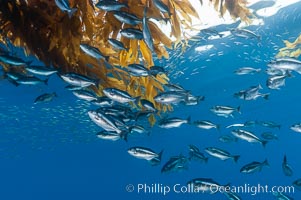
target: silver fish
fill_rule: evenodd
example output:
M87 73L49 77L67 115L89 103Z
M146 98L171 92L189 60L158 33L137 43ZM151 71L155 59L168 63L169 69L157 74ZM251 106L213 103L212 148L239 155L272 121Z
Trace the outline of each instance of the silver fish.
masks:
M60 77L69 84L75 86L83 87L87 87L91 85L98 86L98 82L97 81L85 76L80 74L74 73L70 72L72 73L61 74Z
M115 11L113 14L114 17L122 23L128 24L134 26L140 23L141 23L142 20L137 17L136 15L128 13L129 12L119 11Z
M128 73L133 76L138 77L145 77L150 75L149 70L142 65L140 64L131 64L127 66Z
M77 11L77 8L70 8L69 0L55 0L56 5L60 8L61 11L69 13L68 14L69 18L71 18L73 14Z
M301 190L301 178L296 180L292 183L293 186L299 190Z
M180 171L188 169L187 163L188 161L188 159L182 155L178 155L180 156L175 156L170 158L163 166L161 170L161 173L164 173L176 171Z
M141 99L140 102L142 104L143 108L144 108L149 111L156 112L157 111L153 103L145 99Z
M236 28L234 29L230 29L231 34L242 38L249 39L257 39L259 41L261 40L261 36L260 36L249 30L245 29L240 29Z
M141 30L140 29L130 28L124 28L126 29L122 29L120 32L120 34L124 37L128 38L129 39L133 39L142 40L143 38L143 34Z
M265 132L261 134L261 137L266 140L278 140L278 139L277 135L270 132Z
M234 71L235 74L239 75L254 74L258 73L262 70L259 68L245 67L241 67L243 68L240 68Z
M25 61L22 59L18 57L10 56L11 55L2 54L4 55L0 55L0 62L4 62L3 63L15 66L28 65L33 61Z
M273 194L277 199L278 200L295 200L293 198L286 195L280 192L273 192Z
M169 17L171 15L170 12L170 11L167 5L166 5L160 0L153 0L154 5L162 12L164 13L168 13Z
M131 155L135 157L140 159L144 159L148 161L152 161L153 159L158 158L161 160L161 158L163 151L162 151L159 153L158 154L156 153L152 150L148 148L142 147L131 147L133 148L129 148L127 152Z
M135 97L135 98L131 96L126 92L115 88L107 88L103 90L103 92L106 96L114 101L121 103L126 103L133 102L137 103L140 99L140 97Z
M42 80L36 77L32 76L28 77L22 77L16 80L16 83L26 85L35 85L43 83L46 85L48 85L48 78L44 80Z
M147 8L146 6L144 9L144 16L142 21L143 31L143 37L146 44L151 51L152 52L154 52L154 49L153 38L152 38L150 29L148 25L148 21L146 16Z
M97 132L97 137L101 139L106 140L116 141L120 139L121 139L121 135L114 131L104 131L106 130L102 131L98 133Z
M264 148L268 142L269 141L262 140L260 139L252 133L252 132L240 129L235 129L237 130L232 130L231 133L236 137L243 140L247 141L251 143L255 143L256 142L261 143Z
M301 61L298 60L293 58L280 58L282 59L277 59L274 61L272 61L267 64L268 66L269 67L281 70L288 70L295 71L300 74L301 74Z
M210 110L218 116L222 116L227 118L228 117L230 116L233 117L233 114L232 113L236 111L236 112L240 113L240 106L239 106L236 108L228 106L215 106L210 109Z
M285 154L283 160L282 165L282 169L285 176L291 176L293 175L293 171L291 167L287 162L287 159Z
M57 97L57 95L54 91L53 93L46 93L41 95L36 98L34 102L35 104L38 103L44 102L48 102L52 101L54 97Z
M80 44L80 49L88 55L94 58L99 59L105 59L107 61L109 60L109 56L106 56L101 53L98 48L91 46L87 44Z
M99 1L95 6L100 9L106 11L117 11L121 9L122 8L128 8L128 5L124 3L121 3L117 1Z
M128 51L128 48L125 47L123 43L115 39L111 38L109 39L108 40L109 44L112 45L113 48L120 50L124 50Z
M224 195L230 200L241 200L241 197L237 196L235 193L229 192L223 192Z
M169 118L163 119L159 121L159 127L168 129L169 128L175 128L179 127L183 124L190 124L190 117L189 117L186 119L182 119L174 117L173 118Z
M221 185L212 179L210 178L197 178L195 179L190 180L187 184L188 185L192 188L193 191L204 192L202 193L207 192L211 194L214 194L214 191L218 191L218 187L219 188L229 187L229 184L225 185Z
M154 99L157 103L166 104L177 104L181 102L185 102L186 101L188 97L188 93L184 92L172 91L167 91L169 92L165 92L159 93L156 97L155 95Z
M265 94L259 92L260 89L262 89L261 85L257 85L259 86L252 86L249 88L245 90L242 90L234 94L234 96L240 99L247 100L255 100L259 97L262 97L267 100L269 97L269 93L265 93Z
M245 173L247 174L256 172L261 171L262 167L265 166L269 166L268 160L266 159L264 159L266 160L261 163L256 161L250 163L243 166L240 170L241 173Z
M39 75L45 76L49 76L53 74L59 72L55 69L43 66L29 65L25 67L25 70L34 74Z
M235 163L236 161L237 163L237 161L240 157L240 155L232 155L228 152L224 150L218 148L212 147L207 147L205 150L208 154L214 157L218 158L222 160L233 159Z
M88 111L88 114L91 120L96 124L104 129L104 130L109 131L113 131L119 133L123 132L122 131L122 130L118 128L118 127L115 123L114 119L110 117L111 116L105 114L101 112L92 111Z
M301 133L301 123L296 123L298 124L294 124L289 128L292 130L296 132Z
M84 89L80 89L82 90L76 90L72 92L74 95L80 99L88 101L96 101L97 99L97 95L96 97L95 93L92 92Z
M193 124L200 128L205 129L213 129L211 128L219 129L220 127L220 125L215 124L210 121L206 120L201 120L193 122Z

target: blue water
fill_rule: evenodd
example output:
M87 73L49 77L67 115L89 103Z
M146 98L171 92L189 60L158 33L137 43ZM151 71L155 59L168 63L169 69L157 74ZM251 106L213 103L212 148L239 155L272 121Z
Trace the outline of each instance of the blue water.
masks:
M48 200L59 199L87 199L91 200L110 199L196 199L222 200L227 198L222 194L199 194L171 191L165 195L161 191L157 193L142 189L138 191L138 187L145 185L150 186L159 185L161 189L170 187L172 191L175 184L185 186L188 181L195 178L211 178L223 185L229 183L234 186L246 185L290 186L294 180L301 178L299 149L301 142L301 135L289 129L292 124L301 122L300 114L301 108L301 79L300 74L293 73L295 77L286 80L286 85L279 90L270 90L264 85L268 75L264 73L241 76L235 75L232 71L245 66L266 69L266 65L277 53L279 48L283 47L283 39L293 40L300 34L301 2L279 11L275 16L264 19L265 25L247 27L263 37L259 45L257 41L230 37L209 41L190 42L191 47L180 57L178 52L172 53L171 59L157 62L167 65L171 76L171 82L180 84L194 94L205 96L205 101L195 106L175 106L170 116L186 118L191 115L192 120L210 120L222 126L221 130L203 130L193 126L187 125L172 129L163 129L156 126L150 128L151 136L130 137L128 143L122 140L114 142L97 139L95 135L101 129L90 120L86 112L91 109L90 105L78 99L70 92L64 89L66 83L56 76L51 76L48 86L22 86L16 87L5 80L0 81L0 199ZM242 156L236 164L231 160L223 161L210 157L207 164L195 161L189 162L189 170L161 174L161 167L172 156L188 154L188 144L194 144L201 150L212 145ZM234 123L243 123L248 120L260 120L273 121L282 125L280 130L257 126L249 129L259 135L265 131L271 131L279 136L279 141L270 141L265 148L258 144L251 144L241 140L233 143L223 143L217 140L221 134L230 134L230 130L224 127ZM133 146L141 146L150 148L157 152L164 150L161 165L152 167L148 162L134 158L127 153L127 149ZM233 97L234 93L259 83L264 87L263 91L271 93L269 100L259 99L252 101L239 100ZM209 109L216 105L241 106L241 114L235 114L234 118L225 118L214 115ZM239 171L242 166L253 161L262 161L267 158L271 166L253 174L241 174ZM43 104L33 104L34 99L42 93L55 91L59 96L51 102ZM275 199L272 193L261 193L254 195L249 193L237 194L243 199ZM281 166L284 153L294 171L293 177L287 177L283 174ZM195 52L195 47L214 43L214 48L206 52ZM301 191L295 188L295 193L285 193L295 199L301 199ZM215 27L220 31L235 27L237 23L232 25ZM126 188L131 183L134 187L134 192L127 192ZM219 57L217 52L224 52ZM234 43L240 42L241 46Z

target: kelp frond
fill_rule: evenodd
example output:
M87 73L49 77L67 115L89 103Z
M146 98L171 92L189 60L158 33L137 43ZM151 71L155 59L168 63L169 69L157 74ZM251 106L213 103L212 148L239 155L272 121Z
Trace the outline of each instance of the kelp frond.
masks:
M294 57L296 58L300 56L301 54L301 35L298 35L300 36L296 38L294 42L289 42L288 40L284 40L285 47L281 48L276 56L277 57Z

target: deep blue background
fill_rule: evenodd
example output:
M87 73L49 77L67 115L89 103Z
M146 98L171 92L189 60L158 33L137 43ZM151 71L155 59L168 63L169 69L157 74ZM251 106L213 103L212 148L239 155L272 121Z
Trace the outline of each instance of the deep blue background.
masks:
M261 42L230 37L212 41L191 42L191 47L182 55L172 53L170 60L160 61L161 64L166 64L174 83L178 83L196 95L203 95L207 98L198 106L176 106L169 116L186 117L191 116L192 120L210 120L222 125L221 131L213 130L206 131L187 125L174 129L161 129L156 126L152 128L150 136L130 138L128 142L120 141L114 142L99 140L94 135L101 129L88 119L87 110L92 108L84 102L76 99L71 92L65 90L63 81L55 76L50 77L48 86L41 85L33 87L25 86L16 87L4 80L0 82L0 199L52 199L87 199L91 200L112 199L227 199L221 194L212 195L196 194L169 194L164 197L160 194L147 194L127 193L125 189L126 185L144 183L151 185L157 183L171 186L177 183L184 185L191 179L202 177L212 178L222 184L242 185L246 183L252 185L290 185L295 180L301 177L300 147L301 135L289 129L292 124L301 122L300 112L301 108L301 75L294 73L295 77L287 80L286 86L276 91L267 89L265 85L267 75L263 73L252 75L238 76L233 73L235 69L246 66L266 69L266 63L272 59L283 45L282 39L292 40L300 34L301 4L299 3L278 11L277 15L264 19L265 25L261 27L252 26L248 28L262 36ZM187 171L164 174L160 173L162 165L172 156L182 154L187 156L189 144L194 144L202 150L210 146L215 146L241 156L237 164L229 160L224 162L210 157L207 164L191 162ZM225 127L233 123L242 123L248 120L265 120L274 121L281 124L281 130L258 127L248 129L259 135L264 131L271 131L279 136L279 141L272 141L264 148L259 144L252 144L242 141L236 143L226 144L218 141L219 135L231 133ZM126 150L133 146L145 146L159 152L164 149L161 166L151 166L146 162L130 156ZM244 101L233 98L233 93L260 83L264 87L263 91L271 93L269 100ZM209 109L215 105L241 106L241 114L235 114L235 118L224 118L215 116ZM267 157L271 167L265 168L261 172L249 175L239 173L241 166L253 161L263 161ZM41 93L57 91L58 96L53 102L34 105L33 101ZM288 161L295 171L293 177L285 177L281 168L284 153L288 156ZM260 194L253 196L246 194L238 194L244 199L276 199L270 194ZM214 48L206 52L194 52L195 47L214 43ZM301 192L296 189L295 194L288 194L296 199L301 199ZM229 26L219 26L218 31L225 31ZM241 42L240 46L234 43ZM221 51L223 55L217 56Z

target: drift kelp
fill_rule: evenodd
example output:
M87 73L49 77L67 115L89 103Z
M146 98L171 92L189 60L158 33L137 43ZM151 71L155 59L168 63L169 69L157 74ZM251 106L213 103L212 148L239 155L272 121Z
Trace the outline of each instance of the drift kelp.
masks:
M301 54L301 35L300 35L294 40L296 41L291 42L287 40L283 40L285 47L284 47L279 50L279 52L276 57L293 57L298 58Z
M24 47L27 54L33 54L40 60L58 70L60 74L74 73L88 77L97 81L98 86L90 86L99 96L103 96L103 89L112 87L126 92L132 96L147 100L152 103L157 110L161 111L171 110L171 105L164 105L154 101L154 97L164 90L163 85L168 83L168 77L163 73L150 76L137 77L129 75L127 66L134 64L140 64L149 70L154 64L153 55L160 59L170 57L166 48L171 49L181 43L186 28L191 28L192 18L199 18L198 14L188 0L161 0L168 12L162 12L162 6L158 6L158 2L143 0L121 0L113 7L108 8L100 2L94 6L91 0L74 1L70 0L67 7L71 12L66 12L53 1L41 0L35 0L29 1L21 0L19 1L0 1L0 41L6 44L8 38L14 45ZM214 1L215 8L219 2L223 11L216 9L222 13L228 10L234 18L240 17L243 21L249 21L250 14L243 1ZM165 34L154 21L148 19L155 19L159 21L168 20L171 30L169 35ZM116 48L116 42L112 45L113 40L120 41L124 48ZM149 121L153 124L156 120L152 114ZM5 65L5 71L11 71L11 66ZM154 52L149 49L151 39ZM25 72L25 68L13 69ZM134 33L128 30L137 30ZM147 26L147 32L143 31ZM148 35L148 39L142 38ZM138 19L134 21L133 16ZM127 23L122 23L124 19ZM101 55L102 59L96 55Z

